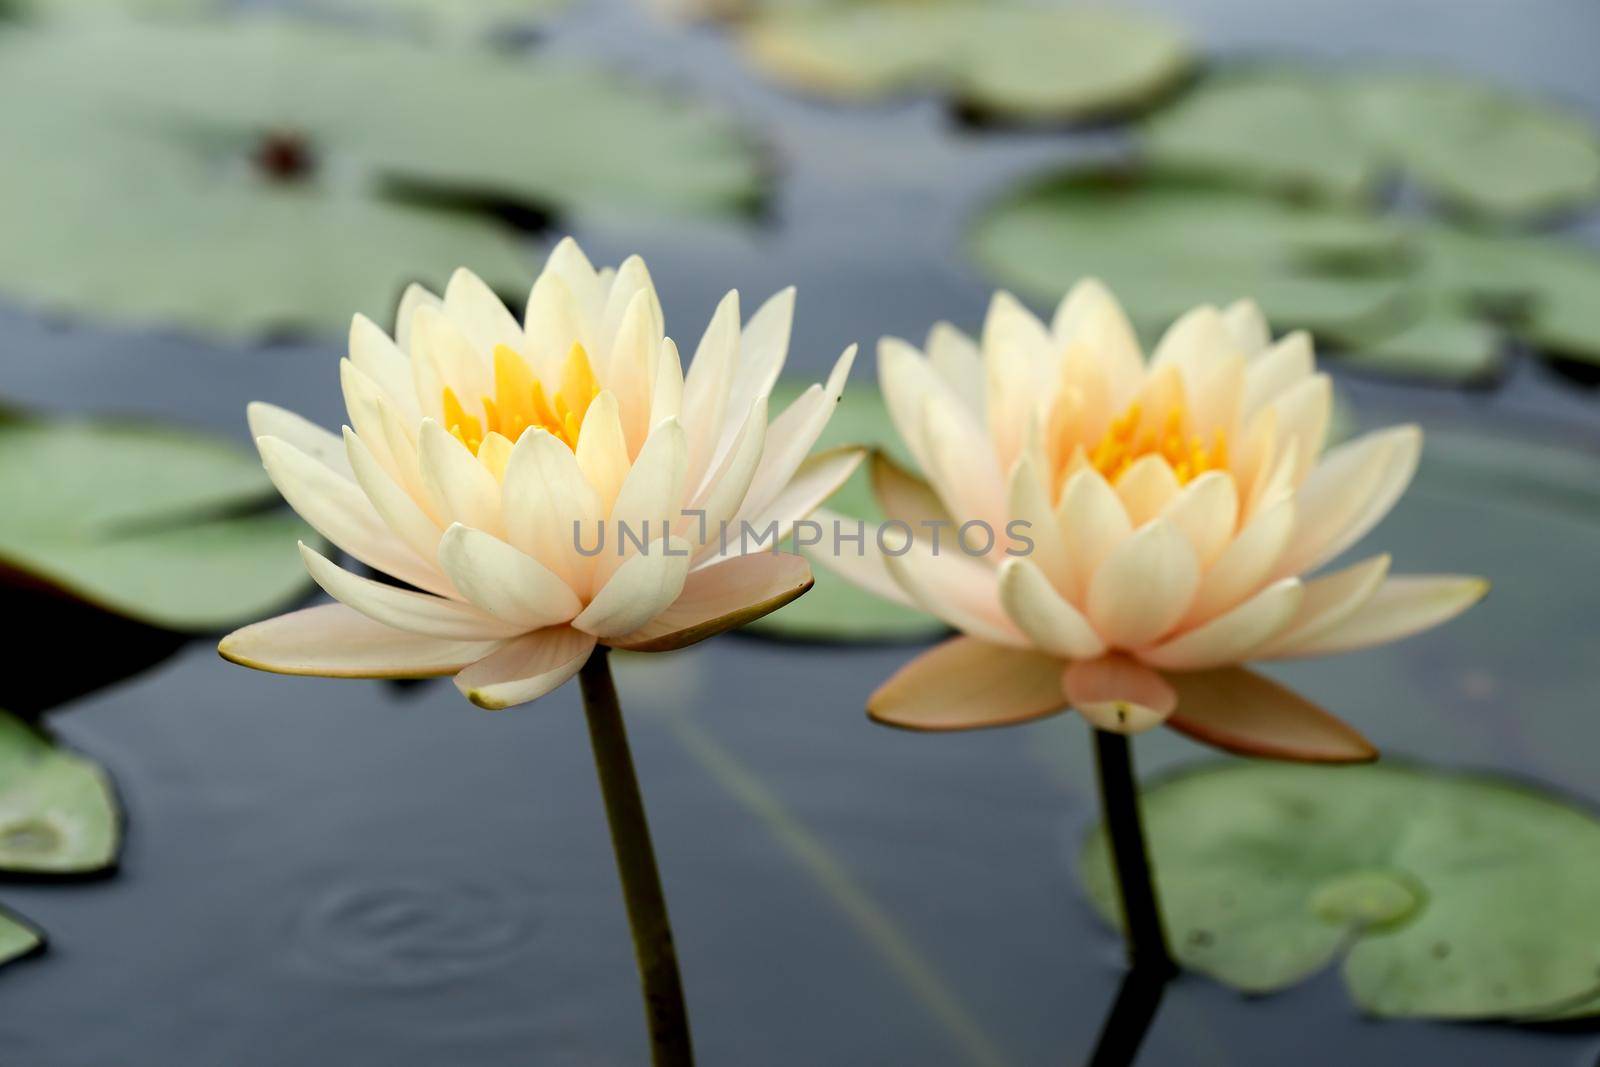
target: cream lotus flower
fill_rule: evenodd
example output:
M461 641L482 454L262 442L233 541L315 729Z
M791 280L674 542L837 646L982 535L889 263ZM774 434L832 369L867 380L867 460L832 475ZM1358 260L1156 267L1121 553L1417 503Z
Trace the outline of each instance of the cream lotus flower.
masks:
M810 570L800 557L753 549L753 539L720 537L721 522L785 531L834 491L861 461L859 450L836 450L808 458L843 389L855 351L846 350L824 386L814 385L768 424L768 395L787 355L794 291L774 295L741 327L739 298L732 291L719 303L685 376L648 272L636 256L615 269L596 270L570 238L557 246L535 283L521 324L479 278L457 271L442 299L415 286L403 296L395 340L364 317L355 317L341 375L349 422L340 438L279 407L253 403L248 417L267 471L290 505L316 530L351 557L413 588L375 581L343 569L306 545L300 547L311 576L339 603L301 610L238 630L220 643L222 655L246 666L283 673L349 677L455 676L457 687L480 707L500 708L536 699L574 675L597 645L654 652L683 646L772 611L810 588ZM642 551L636 535L653 527L652 542ZM616 551L624 525L636 536Z
M1272 343L1264 317L1251 303L1195 309L1170 327L1147 363L1123 310L1103 285L1085 280L1062 301L1048 328L1006 293L994 297L978 344L945 323L932 329L925 354L894 338L881 343L879 373L891 418L929 484L878 459L873 480L884 511L922 533L903 554L819 557L869 589L937 616L964 633L910 663L872 697L868 710L880 721L916 728L955 729L1015 722L1074 707L1098 727L1130 733L1164 722L1223 747L1294 758L1362 758L1372 751L1352 730L1276 684L1235 666L1243 661L1329 654L1395 640L1455 617L1483 595L1487 583L1467 576L1390 577L1388 555L1377 555L1320 577L1305 578L1354 544L1388 512L1413 476L1421 445L1419 428L1406 425L1369 434L1324 452L1332 393L1303 332ZM980 559L950 549L934 554L923 522L983 522L998 533L995 548Z

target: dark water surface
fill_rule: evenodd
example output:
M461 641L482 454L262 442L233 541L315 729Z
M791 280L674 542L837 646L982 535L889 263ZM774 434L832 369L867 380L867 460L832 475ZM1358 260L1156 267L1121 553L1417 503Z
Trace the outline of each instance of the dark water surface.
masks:
M51 952L0 972L0 1063L8 1067L197 1067L641 1064L645 1045L628 938L575 687L517 711L490 715L468 707L446 682L412 687L271 677L228 666L202 641L132 682L78 701L52 725L115 774L131 821L121 873L87 885L0 885L0 898L50 931ZM795 647L730 637L679 655L619 660L619 683L657 840L703 1063L717 1065L1076 1064L1087 1054L1120 978L1119 946L1078 897L1071 863L1094 802L1086 730L1074 717L978 735L926 737L871 727L863 700L912 650ZM1493 394L1453 394L1351 381L1344 386L1371 422L1418 413L1438 426L1416 490L1367 543L1395 553L1397 569L1481 572L1497 582L1489 602L1449 628L1389 649L1274 672L1355 723L1389 753L1448 765L1507 769L1600 801L1595 558L1600 482L1586 449L1600 440L1593 398L1528 360ZM989 290L959 253L971 211L1031 169L1107 147L1111 134L972 133L930 100L855 110L797 102L746 75L717 31L651 24L626 0L581 2L547 44L716 96L765 134L781 179L768 217L748 226L573 221L597 260L644 252L662 290L672 334L691 344L723 288L759 295L796 281L802 296L791 368L818 374L845 343L891 332L919 337L938 316L975 327ZM1216 49L1445 62L1565 98L1600 118L1600 4L1418 1L1327 4L1166 0ZM244 436L243 403L270 398L329 424L340 421L334 345L221 349L178 338L51 327L14 310L0 313L7 395L52 409L151 412ZM1331 972L1279 997L1248 1000L1198 976L1174 984L1146 1042L1143 1064L1594 1064L1600 1033L1364 1020ZM1144 772L1208 756L1161 731L1136 745ZM1486 433L1547 436L1565 451L1507 450ZM81 651L65 633L60 671Z

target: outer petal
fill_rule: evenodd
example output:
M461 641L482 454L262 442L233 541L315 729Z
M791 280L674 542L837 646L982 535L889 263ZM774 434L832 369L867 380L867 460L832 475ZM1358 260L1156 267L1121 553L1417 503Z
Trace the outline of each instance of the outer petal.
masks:
M922 529L922 523L953 523L952 518L934 490L926 481L900 465L882 451L873 450L870 457L869 470L874 497L887 518L907 523L914 530Z
M1178 693L1178 708L1167 724L1196 740L1241 755L1302 762L1339 763L1365 762L1377 758L1377 750L1351 727L1285 687L1243 668L1231 668L1169 676Z
M767 397L759 397L752 405L745 419L716 468L708 476L700 492L685 511L702 513L681 516L678 533L684 534L694 531L690 541L697 542L697 556L713 552L720 543L721 524L735 516L743 503L762 456L767 428Z
M261 402L251 402L247 407L247 421L252 439L275 437L324 464L337 473L353 480L344 445L341 437L292 412L278 406Z
M1311 337L1302 330L1288 335L1249 364L1246 370L1243 401L1241 411L1243 416L1248 419L1267 404L1314 373L1315 365Z
M873 595L908 608L918 608L917 604L890 573L884 554L879 550L873 533L863 524L863 542L858 550L818 553L812 558L823 567ZM825 509L820 509L813 515L828 529L843 528L854 529L854 524L858 521ZM732 558L755 558L749 556Z
M431 637L459 641L478 641L503 639L522 632L523 627L494 617L469 604L433 595L406 590L345 571L302 542L299 547L309 573L329 595L385 626Z
M753 528L759 532L776 523L779 541L786 538L797 522L810 514L837 491L853 474L867 453L863 448L842 446L812 455L799 469L785 490L770 503L764 512L750 520ZM803 548L807 543L797 537L797 543ZM828 535L825 530L822 535L826 541Z
M1013 558L1005 561L998 570L1000 604L1011 621L1042 651L1064 658L1092 658L1105 652L1105 645L1084 616L1058 593L1041 569L1029 558Z
M219 642L219 653L230 661L250 668L284 674L350 678L421 678L451 674L495 650L499 642L459 641L425 636L387 627L337 602L303 609L237 629Z
M676 600L684 588L690 562L691 549L687 542L678 538L653 541L647 550L629 556L597 593L582 613L573 620L572 625L603 640L631 633L639 629Z
M440 543L439 560L463 596L483 611L519 626L523 630L534 630L569 621L583 609L583 604L566 584L543 564L494 536L458 523L447 529Z
M777 417L768 428L764 452L740 512L742 517L762 513L788 484L821 435L839 401L856 354L856 346L852 345L841 355L824 386L808 389Z
M937 556L926 542L913 540L901 555L885 555L885 566L898 585L924 610L957 629L988 642L1026 647L1032 644L1009 619L1000 605L996 572L986 564L960 554L960 549L945 544Z
M898 671L868 699L867 712L872 719L886 725L926 731L949 731L1008 725L1046 716L1062 709L1066 703L1060 688L1060 661L1037 652L989 644L970 637L955 637L920 655Z
M757 310L743 330L739 340L739 359L728 395L728 411L746 411L757 399L770 393L785 362L790 341L796 294L794 287L789 287L773 295Z
M1415 472L1421 448L1421 430L1414 426L1401 426L1368 434L1333 449L1308 478L1298 493L1299 517L1295 534L1279 565L1279 573L1297 573L1317 568L1354 544L1389 512L1406 488Z
M1126 656L1113 654L1095 659L1076 662L1067 666L1060 678L1061 689L1070 705L1098 728L1120 733L1139 733L1158 725L1168 717L1177 705L1177 694L1162 676Z
M969 407L976 417L983 418L985 390L985 373L981 355L976 342L959 329L946 322L936 322L931 329L924 345L929 365Z
M1292 499L1283 499L1264 510L1248 523L1205 573L1182 625L1191 626L1206 621L1235 606L1261 586L1272 571L1294 529L1294 504Z
M419 557L430 562L435 561L441 528L421 507L412 496L383 469L369 448L350 428L345 427L345 440L348 457L360 488L389 529Z
M1114 550L1090 580L1087 598L1087 613L1097 632L1112 647L1140 648L1158 639L1178 623L1189 607L1199 583L1200 574L1195 555L1186 537L1167 521L1159 519L1137 531Z
M594 649L596 642L593 637L564 625L532 632L507 643L497 651L461 671L455 678L456 687L475 705L490 710L499 710L536 699L554 690L578 672Z
M1238 662L1250 658L1256 649L1290 623L1304 596L1304 590L1298 578L1287 578L1269 586L1231 610L1140 655L1141 660L1154 666L1174 670L1194 670Z
M685 376L682 401L683 423L690 436L689 470L693 484L698 484L713 462L726 420L728 395L736 368L740 337L739 328L740 312L738 291L729 291L719 303L701 339Z
M613 647L642 652L662 652L684 647L742 625L777 610L806 592L814 584L810 568L802 557L783 553L775 555L755 554L733 558L689 573L679 598L639 629L606 642Z
M1302 642L1273 650L1270 659L1334 654L1391 642L1439 625L1459 615L1485 596L1490 584L1482 578L1464 576L1403 576L1389 578L1364 604L1341 623Z
M1370 558L1306 583L1304 597L1293 618L1270 642L1255 651L1252 658L1269 656L1277 649L1308 642L1339 625L1362 606L1377 590L1387 575L1391 558L1386 554Z
M411 422L421 418L421 411L418 405L410 362L402 345L395 343L379 326L358 313L353 318L349 336L348 355L353 364L380 388L390 401L400 407ZM416 302L432 295L413 285L406 293L414 310ZM406 300L402 300L402 311L408 315Z

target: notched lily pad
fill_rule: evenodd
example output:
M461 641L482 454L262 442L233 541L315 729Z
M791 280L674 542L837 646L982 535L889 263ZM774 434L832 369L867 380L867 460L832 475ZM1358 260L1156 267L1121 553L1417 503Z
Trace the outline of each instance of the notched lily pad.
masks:
M44 734L8 713L0 712L0 871L33 874L66 875L99 872L115 863L120 843L120 815L111 784L99 766L54 744Z
M423 47L264 19L237 22L178 26L136 24L17 30L0 37L0 96L30 103L0 111L0 139L15 147L0 174L0 293L44 307L140 323L173 322L208 333L249 336L276 329L345 330L355 310L384 322L406 282L440 283L459 264L508 289L522 290L533 267L520 236L500 215L572 210L707 212L745 209L761 188L753 147L730 121L576 65Z
M926 615L882 599L856 587L822 565L813 563L814 587L797 600L745 627L751 632L793 640L882 642L922 638L940 632L941 625ZM866 385L849 385L817 446L817 451L840 445L869 445L885 449L903 462L907 462L878 390ZM865 537L872 538L883 516L873 497L868 466L865 462L825 505L830 510L865 521ZM778 413L805 389L805 385L783 381L772 391L771 410ZM833 530L824 527L825 538L831 539ZM831 540L820 548L832 550Z
M1154 16L1118 8L1050 7L995 0L938 0L910 3L877 1L864 3L838 2L776 7L755 15L741 31L745 49L753 62L777 78L815 92L843 98L874 99L917 88L945 91L970 110L1003 118L1083 120L1136 111L1153 102L1186 76L1194 60L1188 39L1176 26Z
M1144 806L1168 931L1180 963L1244 991L1262 993L1287 988L1343 955L1344 981L1360 1007L1379 1016L1530 1020L1600 1005L1600 913L1593 906L1594 885L1600 884L1600 820L1586 810L1504 779L1378 765L1332 769L1232 763L1185 772L1145 791ZM1105 838L1098 828L1084 845L1079 872L1097 911L1114 923L1118 908Z
M278 502L255 456L230 443L203 435L148 424L24 418L0 424L0 491L8 503L0 512L0 581L48 589L114 613L166 629L203 632L250 620L281 606L307 587L307 577L292 546L314 534Z

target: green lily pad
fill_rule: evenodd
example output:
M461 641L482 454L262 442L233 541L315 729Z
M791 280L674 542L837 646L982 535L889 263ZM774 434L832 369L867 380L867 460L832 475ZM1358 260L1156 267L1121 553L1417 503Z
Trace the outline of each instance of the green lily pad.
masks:
M1246 992L1265 993L1291 986L1343 955L1343 979L1361 1008L1377 1015L1463 1019L1530 1019L1568 1012L1600 995L1600 914L1593 906L1594 887L1600 880L1600 820L1569 803L1506 780L1381 765L1331 769L1228 762L1180 774L1147 790L1143 802L1169 938L1181 964ZM1103 830L1096 829L1083 849L1079 873L1101 916L1116 922L1115 888Z
M1093 274L1109 284L1141 326L1164 325L1195 305L1254 297L1278 329L1302 327L1334 337L1371 330L1391 321L1405 302L1406 243L1403 236L1381 220L1350 209L1293 204L1174 180L1137 181L1099 173L1072 173L1030 185L989 207L971 235L977 259L1000 281L1042 301L1056 301L1076 280Z
M1544 215L1600 199L1600 138L1589 124L1548 105L1469 80L1433 75L1381 74L1335 75L1323 72L1270 67L1227 72L1212 78L1178 104L1153 117L1143 129L1145 158L1166 169L1202 174L1253 187L1349 199L1373 192L1381 174L1399 170L1446 203L1474 214L1514 219Z
M316 538L288 509L259 510L276 503L276 494L253 454L230 443L202 435L147 424L27 419L0 424L0 493L8 503L0 512L0 579L29 587L43 586L101 609L167 629L202 632L242 623L282 606L306 588L308 579L293 547L296 540Z
M438 284L459 264L510 290L523 290L534 266L517 232L489 209L711 212L742 209L758 195L759 183L753 147L731 123L675 99L569 64L439 50L271 21L249 19L235 23L180 26L134 24L11 31L0 37L0 95L30 104L0 111L0 138L15 147L0 175L0 292L36 305L136 323L174 323L213 334L248 336L279 328L343 331L356 310L385 321L407 281Z
M43 933L15 914L0 906L0 966L22 958L42 949L45 942Z
M1005 118L1079 120L1140 111L1185 77L1194 62L1190 42L1182 31L1159 17L1123 10L1042 6L984 0L932 0L910 3L883 1L863 3L836 2L776 7L756 13L741 31L744 47L753 62L774 77L812 91L842 98L873 99L921 89L945 91L968 109Z
M34 874L82 874L100 871L115 863L120 843L119 810L109 780L96 764L55 745L47 737L9 713L0 712L0 871Z
M745 627L750 632L794 640L880 642L919 639L939 632L942 625L928 616L872 595L813 562L814 586L803 597ZM817 446L817 451L846 444L870 445L884 450L903 463L910 463L890 423L881 395L869 385L848 385ZM867 465L863 464L829 501L825 507L847 517L866 520L866 536L870 539L883 516L873 497ZM771 410L778 413L805 389L805 385L782 381L772 391Z

